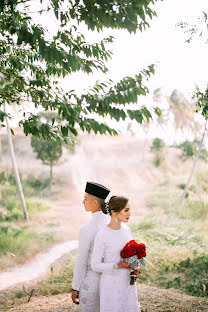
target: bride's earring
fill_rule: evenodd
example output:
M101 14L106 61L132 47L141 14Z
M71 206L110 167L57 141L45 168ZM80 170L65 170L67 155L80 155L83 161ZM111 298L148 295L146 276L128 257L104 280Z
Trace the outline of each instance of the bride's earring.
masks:
M118 219L116 215L114 220L116 224L118 221Z

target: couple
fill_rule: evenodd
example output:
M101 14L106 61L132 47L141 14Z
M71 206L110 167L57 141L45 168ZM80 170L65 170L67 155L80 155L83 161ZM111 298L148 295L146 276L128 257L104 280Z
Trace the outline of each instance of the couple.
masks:
M120 196L112 196L107 204L104 202L110 191L110 190L104 186L96 183L87 182L85 191L84 202L85 210L92 212L92 219L81 227L78 240L79 244L77 257L72 284L72 299L74 303L80 303L81 312L140 312L140 307L138 302L136 285L130 285L129 280L130 269L128 263L120 261L120 252L128 241L129 242L132 238L131 230L121 222L127 223L130 216L130 206L127 198Z

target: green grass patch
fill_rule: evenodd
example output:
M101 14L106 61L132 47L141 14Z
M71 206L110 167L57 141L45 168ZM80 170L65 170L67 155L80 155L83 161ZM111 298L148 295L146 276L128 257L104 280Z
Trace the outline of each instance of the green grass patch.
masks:
M19 220L23 219L23 211L17 188L14 177L10 173L2 171L0 174L0 183L1 181L0 190L0 221L4 222L7 221ZM26 204L29 215L43 211L49 209L48 205L44 203L44 200L36 199L37 193L40 199L40 191L46 188L48 184L48 179L42 180L36 178L32 176L30 176L25 179L22 179L22 183L26 202Z
M7 201L5 196L4 198L0 200L0 220L1 222L18 220L22 220L24 216L23 214L23 210L22 205L19 198L17 198L7 197ZM31 215L50 209L50 208L44 201L40 201L34 198L26 198L26 204L29 215Z
M23 208L19 196L15 180L12 174L6 171L2 171L0 174L0 257L4 257L5 263L8 253L16 256L16 259L23 257L30 251L34 252L38 252L40 249L52 244L54 237L49 231L44 234L36 233L35 230L28 227L18 225L18 221L24 219ZM46 180L40 180L34 177L30 176L22 179L21 178L23 187L27 209L30 218L33 214L38 214L50 208L41 198L40 191L46 188Z
M18 257L24 254L26 250L30 248L35 245L40 245L44 246L45 244L49 242L53 242L54 238L52 233L49 233L39 234L30 228L27 227L19 228L12 223L2 223L0 226L0 257L4 256L8 253L14 254L17 258Z
M169 288L173 287L174 288L179 289L188 294L198 296L204 297L208 297L208 255L199 256L192 259L188 258L187 259L176 264L171 273L174 273L175 277L164 276L163 285L165 288Z
M183 184L184 177L179 175L163 182L157 185L148 200L150 210L146 216L130 225L135 239L139 242L145 242L147 250L146 266L142 268L142 273L137 282L158 286L156 287L174 288L178 289L190 295L208 297L208 235L207 231L208 217L208 200L206 191L207 175L202 174L200 179L196 176L193 182L193 186L190 191L188 198L181 205L180 200L182 194L184 183Z
M41 178L41 179L36 177L32 175L30 175L24 180L23 184L27 189L27 191L28 193L41 192L47 189L50 185L50 179L48 178Z

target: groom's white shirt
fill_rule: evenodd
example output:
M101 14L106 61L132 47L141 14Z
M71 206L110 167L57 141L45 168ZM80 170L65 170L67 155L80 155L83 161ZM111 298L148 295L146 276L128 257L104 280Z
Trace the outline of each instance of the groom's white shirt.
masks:
M78 242L78 251L73 278L72 285L72 289L77 290L79 291L82 283L85 277L88 270L91 270L91 257L93 249L94 241L94 239L99 230L103 227L108 224L109 220L109 216L105 215L102 211L98 211L98 212L93 213L91 218L88 222L81 226L79 233Z

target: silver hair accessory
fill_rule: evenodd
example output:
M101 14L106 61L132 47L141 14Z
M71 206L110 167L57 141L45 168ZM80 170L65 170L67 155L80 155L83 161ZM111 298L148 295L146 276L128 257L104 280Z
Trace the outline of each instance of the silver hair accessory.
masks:
M116 224L118 221L118 219L116 215L114 220Z
M110 203L106 202L106 210L107 214L110 214L109 208L109 204Z

